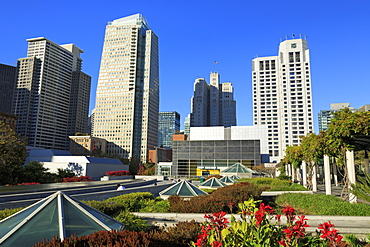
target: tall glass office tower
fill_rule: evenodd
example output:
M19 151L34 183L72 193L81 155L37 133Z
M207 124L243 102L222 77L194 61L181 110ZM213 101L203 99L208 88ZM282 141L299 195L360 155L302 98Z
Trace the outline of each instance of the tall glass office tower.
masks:
M160 112L159 114L158 135L158 146L161 147L165 147L172 148L172 135L175 134L179 133L180 129L180 115L178 112L174 111L172 112Z
M158 38L150 28L144 17L140 13L109 22L106 29L97 88L93 135L108 140L107 154L115 154L125 158L138 157L143 161L147 161L148 150L157 146L158 130L159 95L159 71L158 48Z

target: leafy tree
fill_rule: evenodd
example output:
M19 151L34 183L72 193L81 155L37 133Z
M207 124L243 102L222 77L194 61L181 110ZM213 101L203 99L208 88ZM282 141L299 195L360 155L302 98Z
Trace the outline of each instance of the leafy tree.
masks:
M277 170L276 166L266 166L262 164L261 165L255 166L252 167L252 169L260 173L264 173L269 175L271 177L275 177L276 171Z
M0 121L0 185L13 184L17 184L19 180L19 175L21 174L22 168L26 158L26 144L24 140L20 138L10 126Z
M327 145L331 150L331 155L336 157L338 165L342 167L344 171L344 185L343 189L346 190L348 187L349 180L348 179L348 169L346 161L346 151L349 150L359 151L360 150L365 150L365 158L366 156L366 150L369 150L370 148L368 141L359 141L364 139L369 141L370 137L370 112L353 112L346 108L342 110L335 113L328 128L327 133Z
M296 168L298 168L301 163L302 163L303 159L302 151L301 146L288 146L286 149L286 154L283 160L282 159L282 164L291 164Z
M130 174L135 175L138 173L140 161L140 158L136 157L138 156L134 156L129 159L129 170ZM122 161L124 160L121 160L124 164L126 164Z
M22 182L44 182L45 175L46 173L49 169L44 167L43 163L41 163L37 161L32 161L22 167Z
M62 179L67 177L70 178L71 178L76 175L74 172L66 170L59 168L57 170L57 177L61 179L59 180L62 181Z

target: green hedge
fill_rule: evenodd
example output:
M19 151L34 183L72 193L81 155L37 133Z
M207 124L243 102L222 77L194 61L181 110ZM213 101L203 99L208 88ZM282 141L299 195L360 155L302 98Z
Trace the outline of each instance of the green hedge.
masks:
M253 184L240 182L240 183L219 188L212 193L208 195L203 195L190 198L190 200L185 200L176 195L169 196L170 206L170 211L178 213L208 213L224 211L229 213L234 212L235 214L238 210L238 203L242 203L252 197L258 199L262 193L262 189L258 186Z
M9 209L5 209L0 211L0 220L2 220L15 213L23 209L22 206L21 208Z
M343 201L339 198L332 195L314 194L290 193L287 193L280 195L276 198L275 203L281 207L290 206L296 209L298 213L302 214L315 215L332 215L355 216L370 216L370 205L363 203L351 203Z
M257 185L263 188L264 190L269 191L307 191L307 189L301 185L285 180L281 180L272 178L253 178L247 179L249 178L245 178L238 181L245 182L246 182Z

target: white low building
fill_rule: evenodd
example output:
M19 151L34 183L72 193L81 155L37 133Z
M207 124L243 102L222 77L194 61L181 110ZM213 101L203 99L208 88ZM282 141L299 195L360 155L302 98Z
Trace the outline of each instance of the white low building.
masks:
M88 176L94 179L98 179L103 176L104 176L107 171L117 171L122 170L129 171L129 166L122 163L119 159L107 158L103 158L84 156L72 156L70 152L66 151L46 149L28 149L28 156L26 160L26 163L33 161L37 161L43 163L44 167L49 169L48 171L52 173L56 173L58 169L73 171L77 176Z

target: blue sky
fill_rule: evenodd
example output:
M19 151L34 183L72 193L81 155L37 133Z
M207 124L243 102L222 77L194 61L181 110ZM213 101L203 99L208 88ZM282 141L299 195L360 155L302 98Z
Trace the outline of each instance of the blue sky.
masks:
M58 44L74 43L83 50L83 71L92 76L91 110L95 104L95 95L106 22L140 12L146 17L151 28L159 36L160 62L160 111L178 111L181 115L182 126L185 117L190 111L190 99L193 93L193 82L198 77L209 78L209 73L214 70L214 61L218 61L216 69L221 75L221 82L233 82L237 104L237 115L238 125L252 125L251 61L256 55L261 56L276 55L281 37L303 34L306 35L311 55L311 66L315 130L318 126L317 114L320 110L329 109L330 103L349 103L355 108L370 103L369 95L370 81L368 73L370 69L370 1L314 0L307 1L273 0L258 1L244 0L183 0L113 0L107 1L61 0L15 1L2 1L0 11L0 63L11 65L15 64L18 58L26 57L27 45L26 39L36 37L45 37Z

